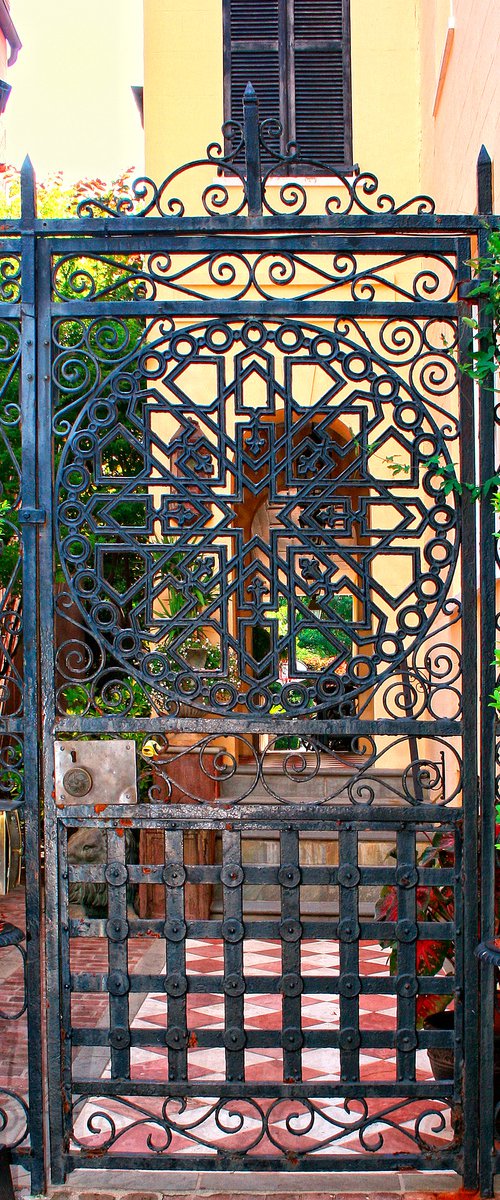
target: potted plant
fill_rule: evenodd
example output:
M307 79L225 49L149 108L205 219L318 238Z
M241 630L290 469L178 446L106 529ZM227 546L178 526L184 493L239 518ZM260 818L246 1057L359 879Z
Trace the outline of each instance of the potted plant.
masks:
M419 882L416 888L416 922L454 922L454 894L452 886L425 883L425 870L454 868L454 850L453 833L438 831L433 836L427 835L429 841L418 854L416 863L419 874ZM416 976L436 975L444 971L445 975L453 976L455 969L455 943L449 939L416 939ZM418 994L416 999L417 1029L454 1029L453 997L451 992L442 994ZM453 1060L454 1052L452 1047L429 1047L427 1052L435 1080L452 1078L454 1069ZM376 905L376 920L381 921L398 921L398 889L391 884L383 887ZM381 941L381 945L389 950L389 967L391 974L396 974L398 968L397 957L397 938L388 938ZM495 1037L495 1095L500 1094L500 1034ZM391 851L391 857L395 858L395 852Z

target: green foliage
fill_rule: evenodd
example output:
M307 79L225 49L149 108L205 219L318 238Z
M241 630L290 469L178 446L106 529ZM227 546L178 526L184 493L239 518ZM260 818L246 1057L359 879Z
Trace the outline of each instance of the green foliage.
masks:
M417 856L417 864L421 886L416 887L416 916L418 922L454 922L454 896L453 887L436 885L425 886L425 869L454 868L454 847L453 834L438 832L431 837L427 835L428 843ZM455 944L447 939L419 939L416 943L416 976L431 976L440 973L448 962L453 973L455 962ZM376 908L376 921L398 922L398 887L391 884L383 887ZM446 1008L452 999L451 995L424 995L417 996L417 1027L421 1027L427 1017ZM398 973L398 941L395 936L381 939L381 945L389 950L389 968L392 975ZM392 851L390 857L396 859L396 853Z
M434 467L433 474L442 478L442 490L445 497L452 492L462 497L465 489L473 500L488 496L492 489L500 488L500 472L485 481L483 485L479 486L466 481L461 481L456 474L456 464L443 461L441 453L436 453L424 462L426 468ZM493 501L495 507L499 507L498 501L499 497L496 491Z
M494 391L493 376L500 366L500 231L496 230L490 233L487 254L472 262L476 279L468 295L479 301L482 320L474 318L463 318L477 336L471 347L470 357L461 369L482 385L488 384Z
M278 737L274 743L273 749L277 751L290 750L295 750L299 749L301 744L299 736L292 736L288 737Z
M83 178L75 182L66 180L62 171L49 175L45 181L36 181L37 215L42 218L74 217L79 203L91 194L105 203L110 203L116 196L127 193L132 175L131 167L112 181L104 181L98 178ZM18 219L21 214L21 193L20 174L16 168L9 164L0 164L0 219Z
M303 600L303 606L311 611L310 625L307 616L301 611L297 611L295 616L296 626L295 648L297 657L312 669L320 670L337 655L336 648L332 642L327 628L324 632L317 625L327 618L325 612L317 608L318 601L313 597L309 601ZM329 620L333 621L336 614L344 624L349 624L352 620L352 597L347 595L337 595L328 601ZM279 602L277 611L268 615L278 620L278 636L284 639L289 633L288 616L288 603L283 597ZM349 634L340 624L330 632L336 642L340 641L350 649L353 642Z

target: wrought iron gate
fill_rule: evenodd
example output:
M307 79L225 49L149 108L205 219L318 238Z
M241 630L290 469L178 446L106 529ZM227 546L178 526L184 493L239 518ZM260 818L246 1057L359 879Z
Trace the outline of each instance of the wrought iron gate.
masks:
M38 949L37 711L42 710L49 1117L52 1180L59 1183L74 1166L286 1170L455 1169L472 1185L477 1171L477 780L476 507L455 481L475 479L475 423L472 384L456 367L468 352L470 332L460 319L480 218L437 217L425 196L398 207L368 174L324 179L324 215L308 215L309 197L294 155L277 160L249 92L243 128L226 129L226 146L157 187L145 180L131 199L87 200L74 220L36 221L30 167L23 171L23 213L2 238L4 397L22 349L22 500L11 529L21 528L24 551L24 727L15 705L2 716L7 766L24 728L30 996L32 1154L37 1185L42 1179ZM209 167L201 202L191 217L178 189ZM15 477L19 446L14 408L6 404L2 426ZM442 1030L421 1027L424 1015L452 998L455 1018ZM432 1078L427 1051L452 1051L441 1078ZM12 693L22 694L16 655L3 650ZM424 908L431 888L438 908Z

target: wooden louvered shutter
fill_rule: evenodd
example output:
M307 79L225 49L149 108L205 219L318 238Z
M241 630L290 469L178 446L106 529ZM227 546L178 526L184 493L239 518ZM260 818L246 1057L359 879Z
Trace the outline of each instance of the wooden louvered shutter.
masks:
M303 157L338 166L348 166L351 162L350 109L350 58L348 6L344 0L294 0L293 9L294 26L293 35L293 84L295 137Z
M225 14L226 31L225 42L226 51L225 72L225 119L231 119L241 122L243 113L242 105L243 95L247 82L251 81L257 93L259 101L259 115L261 119L272 117L280 120L280 101L279 0L229 0Z
M247 82L251 79L258 96L260 118L278 117L283 127L283 148L290 139L298 143L302 159L339 167L349 167L351 163L350 35L349 0L223 0L224 32L224 74L225 120L242 121L242 99Z

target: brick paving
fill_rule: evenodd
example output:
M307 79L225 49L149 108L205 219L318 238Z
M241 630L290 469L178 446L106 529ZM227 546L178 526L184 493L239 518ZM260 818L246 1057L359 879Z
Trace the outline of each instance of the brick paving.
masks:
M188 1191L126 1190L119 1188L111 1191L89 1188L75 1190L71 1185L48 1189L47 1200L252 1200L252 1196L259 1200L273 1200L277 1196L282 1200L394 1200L399 1197L403 1200L454 1200L476 1200L480 1193L458 1189L453 1192L428 1189L417 1192L408 1192L396 1190L380 1191L320 1191L316 1192L307 1190L286 1192L277 1189L270 1191L231 1191L232 1186L230 1182L226 1190L214 1192L195 1188ZM17 1200L27 1200L29 1193L24 1189L15 1191ZM429 1181L431 1185L435 1177L430 1176ZM344 1186L349 1186L346 1178Z
M478 1192L464 1191L460 1189L455 1192L444 1192L428 1190L420 1192L350 1192L329 1191L313 1192L309 1191L297 1192L235 1192L227 1190L222 1192L192 1191L188 1192L140 1191L104 1191L87 1188L83 1191L66 1188L49 1189L47 1200L251 1200L251 1196L256 1196L257 1200L274 1200L275 1195L279 1195L279 1200L395 1200L396 1196L404 1197L404 1200L452 1200L453 1195L459 1200L476 1200L479 1196ZM28 1194L19 1192L15 1194L22 1200Z
M452 1172L432 1173L359 1173L354 1171L348 1174L319 1173L315 1179L295 1174L275 1176L260 1173L218 1174L212 1182L203 1174L188 1172L151 1172L150 1186L142 1189L122 1172L96 1168L96 1172L76 1171L73 1183L48 1189L47 1200L272 1200L276 1197L280 1200L478 1200L478 1193L462 1190L460 1178ZM16 1200L29 1200L29 1189L16 1170ZM94 1177L97 1186L91 1185Z

